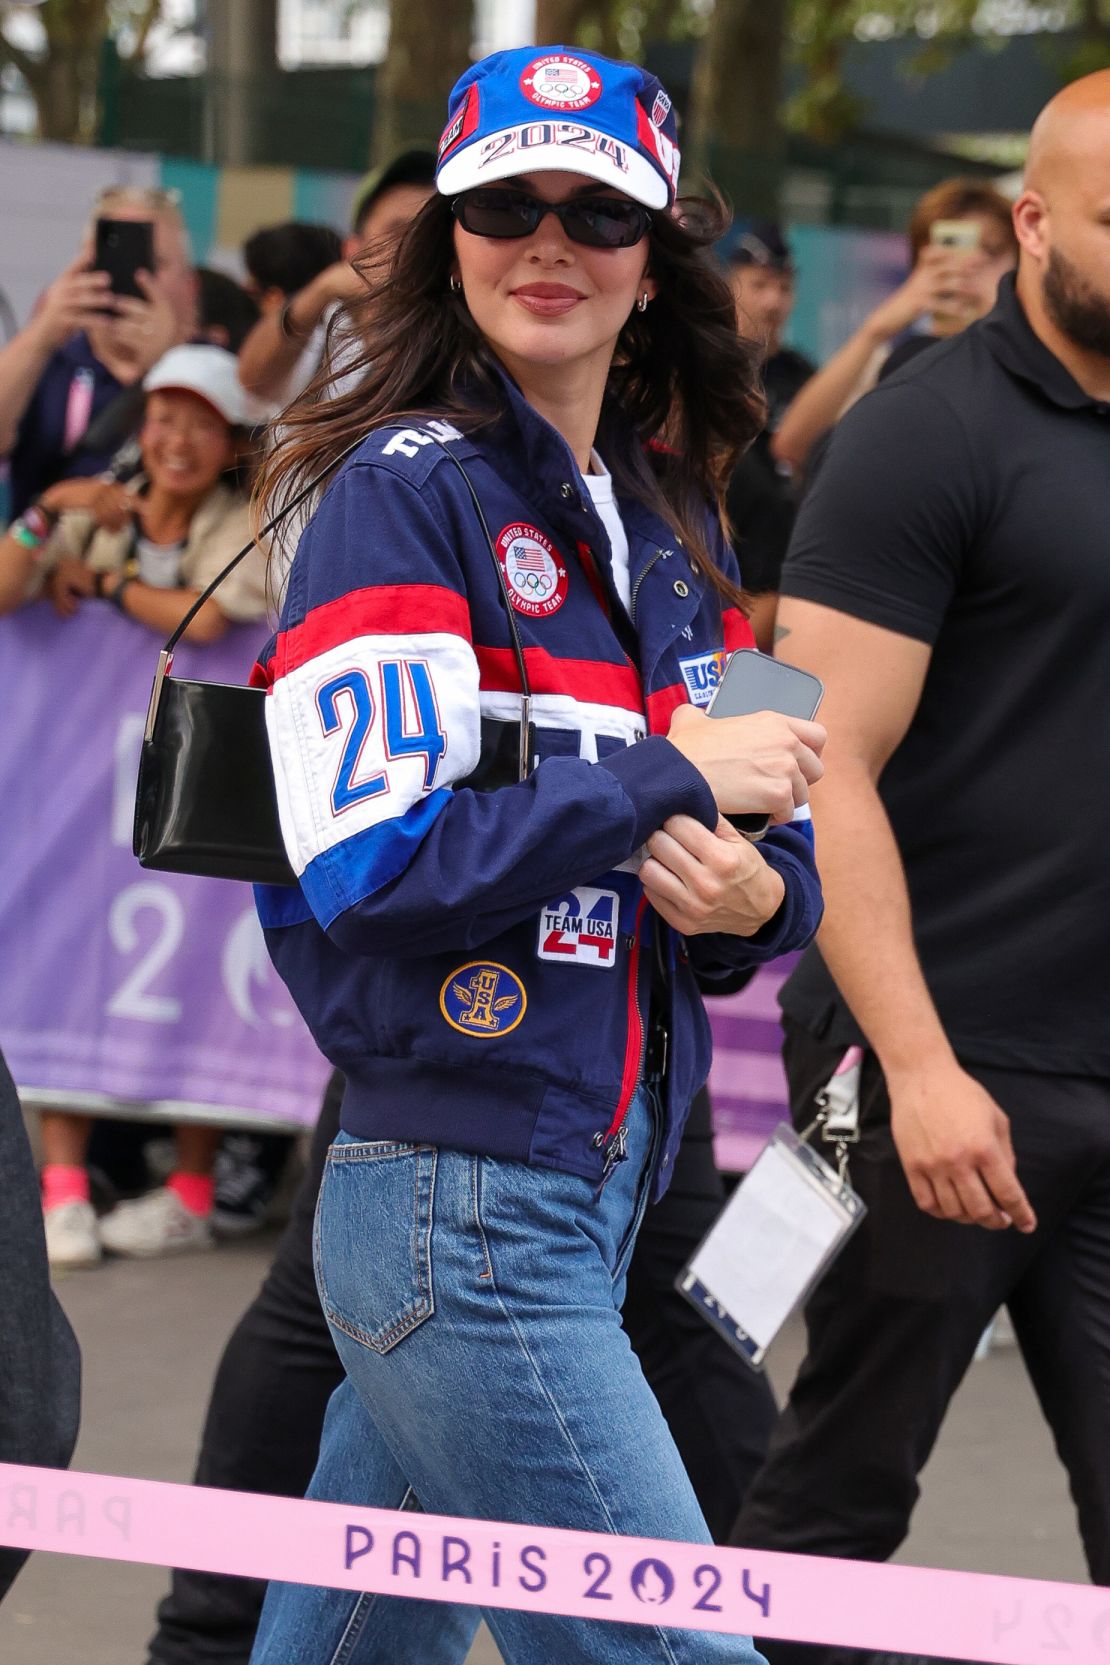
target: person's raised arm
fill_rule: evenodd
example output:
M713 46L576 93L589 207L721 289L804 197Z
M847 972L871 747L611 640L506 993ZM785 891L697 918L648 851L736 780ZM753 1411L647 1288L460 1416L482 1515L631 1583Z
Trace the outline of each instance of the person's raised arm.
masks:
M825 776L812 792L812 810L827 910L817 940L833 978L882 1065L890 1094L893 1136L916 1203L930 1215L998 1229L1011 1223L1030 1231L1036 1221L1017 1176L1006 1115L956 1059L927 988L914 944L909 896L898 848L877 788L883 768L903 738L917 707L932 652L926 643L809 601L786 596L780 600L778 629L783 657L820 677L826 686L821 716L828 730Z
M935 310L943 296L949 305L954 294L962 294L967 282L967 266L961 251L931 244L923 250L912 273L896 291L876 307L844 345L804 384L789 406L769 444L775 459L796 469L803 466L813 445L834 425L852 399L868 389L862 383L873 357L920 317Z
M247 335L240 351L238 363L240 382L247 391L263 399L282 400L288 379L312 334L333 302L346 300L360 293L365 284L349 263L341 261L327 268L294 295L279 309L263 316Z
M88 256L82 255L63 271L46 292L32 319L0 352L0 455L8 455L15 446L21 421L44 370L53 353L73 335L101 321L110 296L109 274L91 270Z

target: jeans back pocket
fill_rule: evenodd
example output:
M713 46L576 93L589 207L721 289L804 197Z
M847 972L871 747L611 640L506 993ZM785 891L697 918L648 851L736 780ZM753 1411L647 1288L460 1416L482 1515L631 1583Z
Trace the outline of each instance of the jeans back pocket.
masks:
M381 1354L387 1353L434 1312L431 1254L432 1225L437 1153L435 1147L388 1141L352 1142L341 1136L328 1153L317 1212L314 1243L317 1283L327 1321L355 1340Z

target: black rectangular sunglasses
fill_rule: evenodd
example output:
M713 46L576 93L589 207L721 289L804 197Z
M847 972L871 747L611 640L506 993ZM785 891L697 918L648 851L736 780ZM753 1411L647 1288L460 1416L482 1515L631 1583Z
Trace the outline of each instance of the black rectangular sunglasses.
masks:
M652 222L652 214L639 204L623 198L581 197L554 204L522 191L509 188L479 187L464 193L452 201L450 210L462 228L471 234L498 240L520 239L533 233L547 213L556 215L570 241L592 248L614 249L632 247L644 237Z

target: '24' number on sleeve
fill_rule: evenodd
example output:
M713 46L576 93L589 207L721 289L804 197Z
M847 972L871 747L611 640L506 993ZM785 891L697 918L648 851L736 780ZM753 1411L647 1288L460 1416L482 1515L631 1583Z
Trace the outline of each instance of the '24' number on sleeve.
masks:
M384 661L380 667L380 701L375 698L367 672L359 668L347 670L321 686L315 697L325 737L346 728L346 738L331 796L332 812L337 815L351 806L389 791L386 771L379 771L359 781L355 777L363 749L381 708L385 757L391 761L414 755L424 758L424 790L431 790L448 741L443 733L428 665L424 660ZM406 726L415 716L415 727Z

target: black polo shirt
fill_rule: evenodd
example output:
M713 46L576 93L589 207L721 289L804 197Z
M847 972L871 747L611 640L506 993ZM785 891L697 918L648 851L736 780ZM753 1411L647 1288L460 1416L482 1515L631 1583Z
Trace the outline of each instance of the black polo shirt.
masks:
M927 982L956 1053L972 1061L1039 1071L1110 1075L1110 416L1034 335L1008 278L992 315L920 357L861 401L842 422L799 517L781 590L930 644L933 653L918 709L879 786L905 864L918 948ZM784 1010L814 1032L846 1043L859 1037L817 953L811 950L783 993Z

